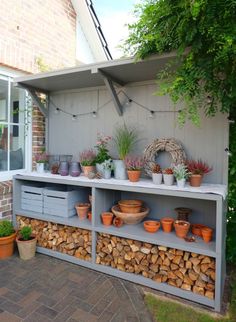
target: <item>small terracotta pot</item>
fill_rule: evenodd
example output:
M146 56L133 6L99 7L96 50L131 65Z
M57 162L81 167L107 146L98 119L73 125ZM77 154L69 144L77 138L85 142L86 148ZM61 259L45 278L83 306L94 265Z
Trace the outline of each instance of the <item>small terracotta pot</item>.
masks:
M138 182L140 178L141 174L141 170L128 170L127 173L129 181L134 182Z
M90 208L90 204L88 203L79 203L75 206L76 208L76 210L78 215L80 219L86 219L87 217L88 212Z
M144 229L148 232L150 233L154 233L158 231L160 227L160 222L158 221L147 220L149 221L145 221L143 225L144 225Z
M199 187L200 186L202 182L202 178L203 176L199 174L193 174L195 175L191 175L189 179L190 186L197 187Z
M193 234L197 236L202 237L202 234L201 229L205 227L207 227L201 224L192 224L191 226L191 230L192 234Z
M13 255L14 249L14 242L16 238L16 232L11 235L6 237L1 237L0 240L0 259L4 259L9 257Z
M209 242L212 240L213 229L210 228L205 226L205 227L202 228L201 231L204 242L208 243Z
M90 210L88 213L88 217L87 215L89 221L92 221L92 212Z
M118 228L122 226L123 224L123 220L121 218L117 217L116 216L113 220L113 225Z
M170 217L165 217L161 219L162 230L167 233L170 233L171 232L173 227L174 219Z
M182 220L176 220L174 224L175 230L177 237L181 238L185 238L187 235L190 227L190 223L186 221Z
M103 224L107 226L110 226L112 223L113 217L113 213L109 212L103 212L101 215Z
M95 172L95 166L82 166L82 171L83 169L84 176L88 177L89 173L94 172Z

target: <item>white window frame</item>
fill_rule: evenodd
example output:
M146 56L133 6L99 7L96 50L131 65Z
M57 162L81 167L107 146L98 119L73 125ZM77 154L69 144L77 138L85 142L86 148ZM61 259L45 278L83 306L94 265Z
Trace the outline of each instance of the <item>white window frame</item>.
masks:
M13 80L12 76L7 73L1 72L1 69L0 72L0 77L2 80L6 80L6 81L8 85L8 98L7 111L8 117L6 122L1 121L0 124L6 125L9 128L14 125L21 126L19 125L26 126L27 135L26 133L24 142L25 143L24 150L24 168L22 169L14 170L0 171L0 182L8 180L12 180L13 176L13 175L26 172L32 170L32 122L31 115L27 115L27 111L25 109L25 113L24 118L25 122L23 123L17 123L10 122L11 118L10 119L10 114L11 100L9 99L11 96L11 86L13 82ZM8 169L10 166L10 132L8 129L8 150L7 148L8 154ZM24 105L26 106L26 100L29 94L25 90L24 101L25 101ZM27 122L27 127L26 125Z

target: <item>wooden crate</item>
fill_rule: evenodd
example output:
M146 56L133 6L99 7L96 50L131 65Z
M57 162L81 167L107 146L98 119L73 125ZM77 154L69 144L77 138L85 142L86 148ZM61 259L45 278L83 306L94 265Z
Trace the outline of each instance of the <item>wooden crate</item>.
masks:
M38 187L27 185L22 185L21 188L21 207L23 210L27 210L35 212L43 213L43 187Z

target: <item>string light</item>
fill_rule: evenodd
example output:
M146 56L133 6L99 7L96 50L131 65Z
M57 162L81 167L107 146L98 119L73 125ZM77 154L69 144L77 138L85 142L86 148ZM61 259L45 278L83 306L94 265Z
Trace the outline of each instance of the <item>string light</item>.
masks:
M77 120L77 116L76 115L72 115L72 121L76 121Z
M59 114L60 110L58 107L57 107L54 112L55 114Z
M125 106L128 107L131 105L132 101L133 100L127 97L127 99L125 103Z
M97 116L97 112L95 111L94 112L93 110L92 115L95 119Z
M149 118L154 118L155 114L155 113L152 109L149 113Z
M225 148L225 152L227 152L227 154L229 157L233 155L232 154L229 149L230 148Z

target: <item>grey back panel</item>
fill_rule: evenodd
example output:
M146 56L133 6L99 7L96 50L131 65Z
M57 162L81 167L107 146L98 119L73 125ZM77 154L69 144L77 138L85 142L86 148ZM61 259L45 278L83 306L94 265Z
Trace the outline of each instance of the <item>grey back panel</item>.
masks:
M228 147L228 124L227 115L223 115L219 113L213 118L208 118L202 117L201 127L197 128L188 121L183 128L179 128L177 121L178 112L167 112L175 109L168 96L157 96L153 94L158 90L155 82L148 82L138 83L127 86L123 89L131 99L147 107L152 110L160 110L164 112L156 113L154 118L149 118L149 112L139 106L133 101L129 107L124 107L123 117L118 115L107 91L104 87L83 89L52 93L51 98L56 106L72 114L91 112L98 109L98 113L96 119L91 115L80 116L76 121L72 121L72 117L63 113L55 114L55 107L50 103L49 124L49 152L53 154L74 154L74 160L78 160L79 154L83 149L92 148L95 146L98 132L102 132L106 135L113 135L115 127L125 122L128 125L135 125L139 130L139 136L140 140L134 152L137 154L142 153L146 145L150 143L156 138L166 138L173 137L181 141L188 157L197 158L201 158L213 166L213 171L209 175L205 176L204 181L214 183L227 183L228 163L228 158L227 154L224 150ZM157 160L164 168L170 165L171 159L167 153L159 153ZM116 158L117 154L115 149L111 143L110 148L112 157ZM121 102L125 105L126 99L122 92L119 95ZM177 110L182 107L178 105Z

